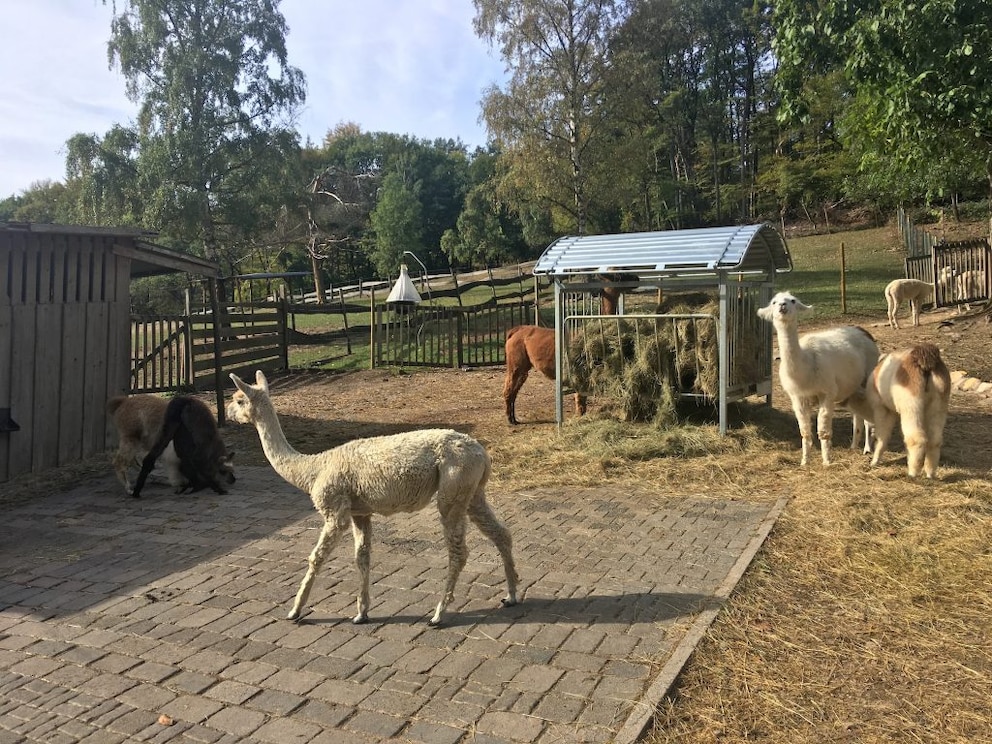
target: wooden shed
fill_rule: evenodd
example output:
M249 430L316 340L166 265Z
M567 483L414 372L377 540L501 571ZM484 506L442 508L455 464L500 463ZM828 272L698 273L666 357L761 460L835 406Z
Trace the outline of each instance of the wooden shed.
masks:
M152 233L137 230L28 223L0 222L0 484L19 474L42 471L104 451L112 444L104 405L109 397L129 391L130 363L130 282L132 278L179 271L217 279L220 269L215 263L149 243Z
M678 396L717 404L721 434L727 431L727 403L755 395L764 395L770 402L772 377L772 343L770 325L757 319L756 311L771 299L776 274L792 270L792 262L784 238L769 224L699 229L564 237L551 244L537 261L532 273L547 276L553 281L555 302L556 358L556 420L563 422L563 380L568 378L567 351L570 336L590 329L590 321L613 320L621 337L625 331L615 315L605 316L589 310L589 303L575 303L577 297L596 295L609 286L631 293L647 293L658 300L639 313L628 313L621 302L619 312L624 320L644 319L655 329L665 323L708 324L718 350L718 377L711 391L688 387L679 391ZM664 311L663 297L670 294L711 293L716 307L714 311L673 313ZM629 339L617 339L616 346L625 345ZM688 333L687 338L698 338L698 334Z

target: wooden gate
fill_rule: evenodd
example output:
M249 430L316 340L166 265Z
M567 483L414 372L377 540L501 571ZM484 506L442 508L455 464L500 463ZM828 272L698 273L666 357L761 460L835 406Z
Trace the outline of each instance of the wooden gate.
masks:
M270 371L288 367L285 313L277 307L265 308L224 308L221 312L221 321L215 333L213 313L206 311L180 316L131 316L131 360L130 393L183 392L200 392L215 388L218 359L222 370L222 378L231 372L254 375L256 369Z

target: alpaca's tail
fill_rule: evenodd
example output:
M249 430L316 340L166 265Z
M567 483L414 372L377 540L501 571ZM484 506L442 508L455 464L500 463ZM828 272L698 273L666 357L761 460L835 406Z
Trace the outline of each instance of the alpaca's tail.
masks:
M127 400L127 396L120 395L122 396L115 396L109 399L106 404L106 411L109 415L113 416L121 405Z
M921 343L911 349L909 356L910 363L917 367L921 372L927 375L932 375L941 368L946 366L941 357L938 347L930 343Z
M924 389L932 389L941 396L946 395L949 390L950 382L949 371L940 354L938 347L930 343L922 343L912 348L909 355L909 363L917 368L925 381Z
M519 326L515 326L509 329L506 334L506 339L508 339L516 333L526 327L521 325Z

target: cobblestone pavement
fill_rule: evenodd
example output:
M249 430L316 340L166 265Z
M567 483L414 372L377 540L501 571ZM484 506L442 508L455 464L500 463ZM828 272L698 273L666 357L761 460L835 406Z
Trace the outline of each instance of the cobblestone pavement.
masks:
M633 741L770 528L783 504L591 489L489 494L493 506L513 532L523 602L514 608L498 608L505 586L497 552L470 526L470 555L444 626L433 630L426 623L437 600L446 560L435 510L374 520L371 622L353 626L357 580L350 541L338 545L314 583L309 613L299 625L285 619L321 524L308 499L264 467L241 467L231 493L174 496L163 483L151 483L140 501L130 500L112 476L82 484L71 491L4 508L0 539L0 743L99 744L118 742L401 742L460 743Z

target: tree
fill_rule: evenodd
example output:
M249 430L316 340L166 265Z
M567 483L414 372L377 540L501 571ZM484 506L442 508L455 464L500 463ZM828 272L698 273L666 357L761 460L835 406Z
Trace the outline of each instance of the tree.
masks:
M395 171L385 176L379 191L377 203L370 217L375 236L375 243L370 254L380 276L389 276L396 272L403 259L403 251L410 250L416 255L423 252L423 212L416 185L408 183L399 171Z
M247 239L257 225L252 218L265 200L261 183L270 187L284 160L298 145L289 125L305 97L304 74L288 64L285 43L286 25L276 0L125 0L120 14L115 0L109 56L125 77L128 97L140 105L138 179L145 205L145 222L154 224L182 242L199 246L206 257L217 261L221 243Z
M782 0L777 3L774 46L781 66L777 80L782 97L782 116L787 119L806 116L809 106L803 83L809 77L834 69L842 70L855 99L844 119L845 134L861 153L862 165L891 160L893 152L904 165L912 160L935 163L960 147L961 140L982 154L990 195L992 191L992 57L985 53L992 42L992 21L986 0L924 0L912 3L890 0L850 3L843 0ZM937 154L933 161L927 153Z
M562 231L583 234L587 228L591 200L607 192L590 187L596 167L606 165L609 149L605 146L613 134L606 89L621 82L610 77L610 38L627 13L627 3L619 0L476 0L475 33L498 47L512 74L506 89L490 88L483 98L483 113L488 126L514 169L521 174L531 193L523 197L540 201L557 213Z
M79 223L97 225L135 225L141 222L143 207L138 181L138 134L133 128L116 125L103 137L78 132L66 142L66 166L67 182L75 186L76 202L73 208Z
M491 266L524 258L527 249L520 221L500 194L499 157L495 151L485 151L480 149L475 152L470 165L471 181L472 185L467 195L455 229L449 229L442 238L441 246L451 263L473 266Z

